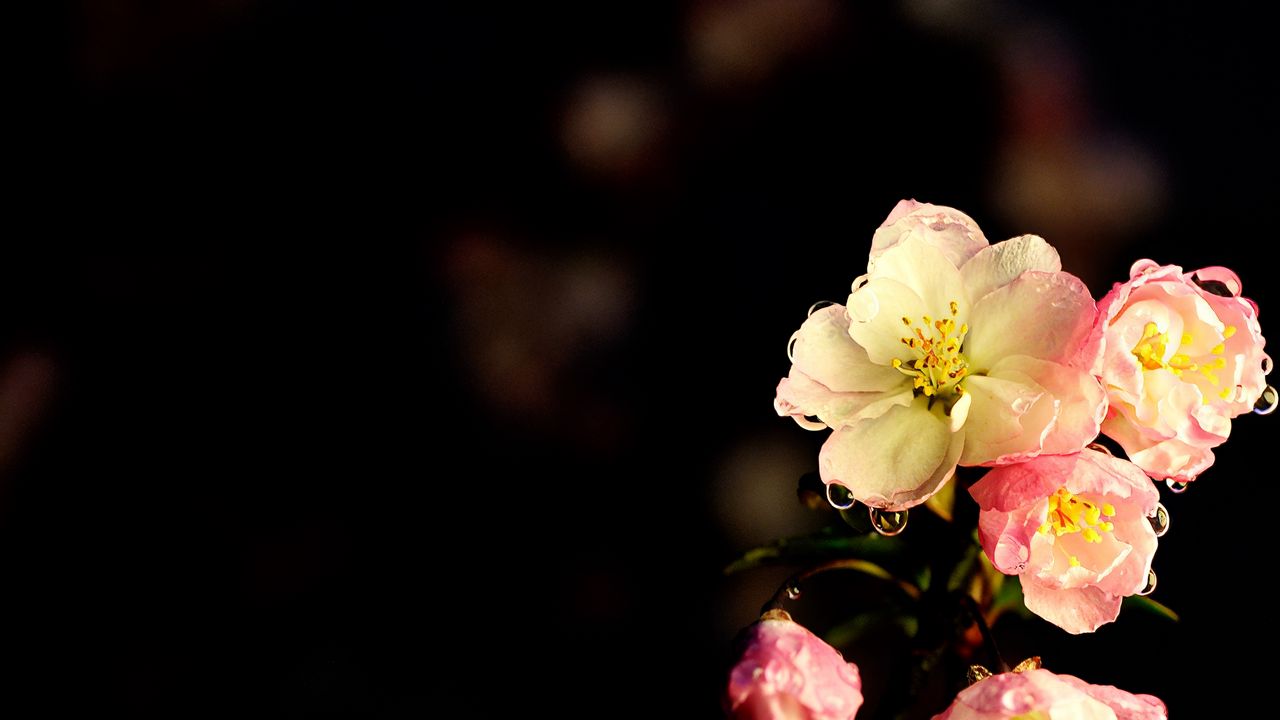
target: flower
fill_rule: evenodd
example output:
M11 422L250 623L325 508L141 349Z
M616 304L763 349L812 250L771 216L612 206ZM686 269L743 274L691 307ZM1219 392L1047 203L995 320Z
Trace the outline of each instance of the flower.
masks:
M1189 482L1215 462L1212 449L1228 439L1232 418L1251 409L1266 388L1265 376L1273 363L1263 351L1264 341L1258 321L1256 304L1240 295L1242 285L1236 274L1226 268L1212 267L1185 274L1179 266L1161 266L1149 259L1133 264L1129 281L1115 286L1099 304L1104 320L1104 353L1096 371L1106 387L1111 405L1101 430L1121 445L1132 461L1154 477Z
M1136 695L1111 686L1092 685L1073 676L1055 674L1048 670L1038 668L1024 671L996 674L979 681L959 693L953 703L942 713L935 716L935 720L1167 720L1167 711L1162 701L1152 695Z
M856 500L873 507L898 511L925 501L953 476L957 464L997 466L1047 453L1070 453L1095 438L1105 411L1105 392L1090 372L1100 349L1096 306L1082 281L1062 271L1057 252L1039 236L1024 235L991 246L970 218L952 209L903 201L874 236L868 274L857 280L845 306L833 305L812 313L793 337L792 370L778 385L774 409L810 429L833 428L819 455L822 481L846 486Z
M726 703L731 717L758 720L808 719L817 720L849 720L854 718L863 701L860 676L856 665L845 661L839 652L795 622L783 610L771 610L744 632L744 651L730 674Z
M1074 635L1092 631L1117 618L1123 598L1144 589L1158 540L1148 518L1154 515L1160 496L1151 481L1134 464L1088 448L1074 455L1044 456L1022 463L994 469L969 489L980 508L978 537L989 560L1002 573L1020 575L1026 608Z

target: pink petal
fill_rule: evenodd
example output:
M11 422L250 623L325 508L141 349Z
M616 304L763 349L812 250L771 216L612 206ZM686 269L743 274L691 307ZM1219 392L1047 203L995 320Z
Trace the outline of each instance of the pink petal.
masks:
M1078 462L1070 476L1061 479L1061 484L1074 494L1104 495L1126 501L1120 507L1133 507L1142 518L1152 514L1159 499L1159 492L1147 476L1131 462L1089 449L1084 449L1076 457Z
M895 510L905 509L923 502L952 477L963 441L964 431L953 433L939 408L929 411L927 398L919 396L909 406L895 406L879 417L861 421L833 432L820 451L819 466L822 479L826 484L837 483L848 488L858 501L873 507Z
M1050 272L1061 272L1061 262L1057 251L1040 237L1033 235L1023 235L985 247L976 254L961 268L963 280L971 298L976 301L992 291L1010 283L1024 272L1031 270Z
M1108 593L1095 586L1070 589L1057 589L1044 586L1025 575L1022 587L1026 607L1037 615L1072 634L1092 632L1102 625L1114 621L1119 615L1122 597Z
M1030 271L1024 273L1015 281L988 294L975 305L969 320L971 331L964 344L964 350L973 368L990 369L1005 356L1025 355L1082 368L1090 368L1095 360L1090 353L1097 351L1096 334L1097 311L1088 290L1078 278L1070 274Z
M983 511L994 510L1004 512L1011 512L1022 507L1042 502L1062 486L1063 481L1074 471L1079 460L1076 455L1058 456L1045 455L1028 462L994 468L970 487L970 494Z
M1075 720L1114 720L1114 715L1104 703L1072 685L1062 681L1062 677L1044 669L1035 669L1018 673L1004 673L991 676L961 691L952 705L942 714L935 716L934 720L1012 720L1031 717L1068 718Z
M782 619L763 619L745 631L745 646L741 657L731 672L726 698L732 717L756 719L806 718L810 720L852 720L863 702L860 677L856 666L845 661L839 652L784 615Z
M1113 686L1093 685L1071 675L1057 675L1058 679L1067 683L1106 705L1114 712L1117 720L1167 720L1167 709L1162 701L1151 695L1129 693Z
M1041 444L1042 451L1051 454L1063 454L1078 451L1097 437L1107 409L1106 393L1099 382L1089 372L1068 366L1023 355L1005 358L993 370L993 374L1012 371L1020 372L1031 378L1049 393L1057 404L1055 422Z
M1024 572L1030 560L1032 538L1043 519L1043 509L1032 504L1010 512L990 511L982 512L979 517L979 539L985 553L996 569L1005 574L1015 575Z
M973 398L966 424L966 440L960 463L967 466L984 464L1009 454L1027 450L1036 451L1040 450L1040 434L1052 417L1051 413L1038 427L1028 432L1023 423L1024 416L1045 393L1044 388L1024 377L1003 378L991 376L972 376L964 380L966 394Z
M1145 587L1151 565L1158 543L1156 536L1146 515L1134 518L1114 521L1116 538L1121 538L1130 545L1131 550L1119 565L1097 583L1098 587L1104 591L1115 595L1126 596L1135 594Z

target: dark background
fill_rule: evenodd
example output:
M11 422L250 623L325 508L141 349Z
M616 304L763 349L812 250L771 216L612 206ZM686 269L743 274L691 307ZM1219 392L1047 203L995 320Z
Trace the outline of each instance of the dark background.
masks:
M872 231L901 197L955 206L973 215L993 241L1029 231L1045 236L1099 296L1137 259L1237 268L1266 325L1275 297L1275 69L1261 3L1018 4L996 0L629 2L582 7L481 3L87 0L9 10L9 230L0 260L0 707L177 714L439 714L444 706L483 716L553 708L567 715L715 715L733 636L776 587L777 572L725 579L719 569L742 549L822 522L794 503L795 478L814 468L820 439L773 415L772 388L788 368L783 346L813 300L841 300L863 269ZM1267 688L1275 616L1259 585L1270 576L1273 420L1243 416L1211 471L1185 495L1166 499L1174 521L1157 557L1158 598L1184 614L1179 625L1131 615L1089 637L1071 639L1037 620L997 628L1009 656L1041 654L1051 669L1165 698L1178 718L1231 714ZM884 648L852 647L845 654L870 668Z

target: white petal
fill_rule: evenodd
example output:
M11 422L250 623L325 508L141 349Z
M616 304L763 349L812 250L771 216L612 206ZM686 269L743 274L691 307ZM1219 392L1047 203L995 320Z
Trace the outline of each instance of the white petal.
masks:
M791 374L780 381L774 403L775 410L782 416L790 416L807 429L824 429L805 418L815 417L827 426L837 428L854 423L861 419L877 417L885 413L893 406L910 404L913 396L910 386L905 380L898 386L884 392L852 392L836 393L793 367Z
M864 348L871 362L888 367L894 358L907 362L916 358L915 352L902 342L902 338L910 336L913 332L902 320L905 316L917 323L921 322L920 318L929 312L917 294L902 283L889 279L873 279L849 296L848 302L849 322L848 332L851 338Z
M969 302L959 270L941 251L912 236L908 236L900 243L887 250L877 257L871 279L890 279L901 283L912 290L923 302L923 312L937 319L950 317L949 304L954 301L959 305L959 313L956 317L957 325L967 320Z
M1039 236L1023 235L991 245L981 250L961 268L962 276L970 298L976 301L990 292L1011 282L1028 270L1055 272L1061 271L1061 262L1057 251Z
M939 404L931 412L926 398L920 396L908 406L896 406L877 418L864 420L834 432L823 446L819 460L820 472L825 483L838 483L848 488L857 500L873 507L900 510L922 503L952 477L963 444L964 430L953 434Z
M902 384L904 376L889 365L872 363L864 349L853 340L849 333L849 318L843 306L834 305L814 312L802 325L796 335L793 354L795 367L833 392L878 392L888 390Z

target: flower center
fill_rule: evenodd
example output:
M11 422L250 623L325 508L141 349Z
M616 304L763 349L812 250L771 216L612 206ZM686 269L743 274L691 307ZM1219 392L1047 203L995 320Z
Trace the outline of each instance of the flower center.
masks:
M950 317L936 320L925 314L917 324L912 318L905 316L901 318L909 333L899 340L914 352L916 359L905 362L896 358L892 360L892 366L913 379L914 390L928 397L933 397L951 389L957 394L963 394L964 390L960 383L968 371L968 363L960 349L969 329L966 323L957 327L955 318L958 313L958 301L949 302Z
M1164 360L1169 342L1167 332L1161 332L1156 322L1147 322L1141 339L1133 348L1132 353L1146 370L1166 369L1179 378L1185 373L1199 373L1213 386L1219 385L1220 379L1215 371L1220 370L1226 365L1224 343L1219 343L1210 350L1208 357L1201 357L1200 362L1196 362L1186 353L1180 351L1194 343L1194 336L1188 332L1183 334L1178 348L1179 352ZM1235 326L1227 325L1222 332L1224 340L1231 338L1238 331ZM1224 388L1218 394L1223 399L1229 399L1233 392L1233 388ZM1206 394L1204 401L1208 403L1210 399Z
M1057 537L1079 533L1084 541L1090 543L1102 543L1102 533L1111 533L1114 528L1113 523L1103 518L1113 518L1116 513L1114 506L1107 502L1100 506L1070 492L1063 486L1049 496L1045 521L1038 527L1038 532L1043 535L1052 531ZM1069 556L1070 564L1074 567L1080 564L1076 556Z

